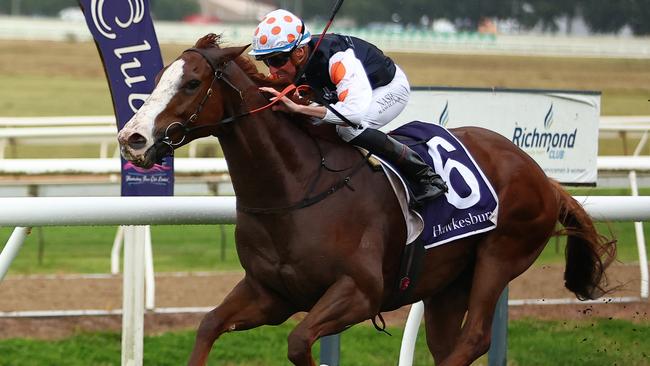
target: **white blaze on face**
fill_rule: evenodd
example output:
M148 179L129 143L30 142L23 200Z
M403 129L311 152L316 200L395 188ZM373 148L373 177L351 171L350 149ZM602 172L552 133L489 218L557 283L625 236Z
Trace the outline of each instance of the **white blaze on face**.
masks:
M178 92L182 80L183 72L184 60L180 59L173 62L164 72L161 77L157 86L149 97L137 112L123 128L119 135L138 133L147 139L146 147L141 148L142 152L146 151L154 142L153 134L155 118L166 108L174 95Z

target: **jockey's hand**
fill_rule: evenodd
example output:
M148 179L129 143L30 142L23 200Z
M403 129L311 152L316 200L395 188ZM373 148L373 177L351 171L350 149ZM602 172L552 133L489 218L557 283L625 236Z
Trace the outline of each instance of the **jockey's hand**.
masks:
M278 102L271 107L273 111L280 111L292 113L301 113L300 105L299 105L292 100L286 96L282 96ZM281 93L274 89L269 87L260 87L259 90L273 95L274 97L270 98L271 102L279 97Z
M297 90L296 90L288 97L295 103L301 105L307 105L311 104L311 99L304 96Z
M281 93L274 89L269 87L260 87L259 90L263 92L268 93L275 96L270 99L274 100L279 97L280 99L277 103L272 106L272 111L280 111L292 113L298 113L304 115L321 119L325 117L327 111L325 107L320 105L306 105L298 104L286 96L280 97Z

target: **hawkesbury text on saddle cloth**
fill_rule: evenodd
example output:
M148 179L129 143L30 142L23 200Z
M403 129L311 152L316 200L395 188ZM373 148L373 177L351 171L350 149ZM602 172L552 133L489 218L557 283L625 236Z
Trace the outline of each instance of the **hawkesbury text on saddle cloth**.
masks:
M493 188L470 154L456 137L443 127L438 125L416 121L406 124L391 133L400 136L400 140L408 144L447 182L449 190L444 197L430 202L420 212L425 225L421 237L427 249L462 238L492 230L497 226L498 199Z

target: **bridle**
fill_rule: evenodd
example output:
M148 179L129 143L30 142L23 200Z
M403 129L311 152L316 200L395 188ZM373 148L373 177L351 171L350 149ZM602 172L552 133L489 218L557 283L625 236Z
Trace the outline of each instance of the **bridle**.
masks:
M168 125L163 136L156 141L156 143L167 145L170 149L173 155L174 148L182 144L185 140L187 135L197 130L218 126L231 123L243 117L259 112L268 108L279 101L284 96L296 89L295 85L291 84L281 91L279 96L269 103L261 107L239 114L228 117L221 120L215 124L191 127L197 120L206 103L213 93L213 88L216 81L222 81L235 91L236 91L242 101L244 100L244 94L229 78L225 72L226 67L233 61L228 61L218 66L205 49L197 48L189 48L182 53L195 52L201 55L205 61L209 64L213 72L213 76L208 89L194 112L184 122L176 121ZM169 135L170 130L173 127L183 129L183 136L178 142L174 142Z
M261 107L223 119L216 124L190 127L199 117L207 101L213 95L213 88L216 81L222 81L238 93L242 102L244 98L243 92L230 80L225 71L231 60L218 66L203 48L190 48L183 52L197 52L203 57L213 70L213 75L210 85L195 111L183 122L173 122L166 128L165 133L156 143L168 145L173 155L174 147L180 145L185 141L187 134L200 129L231 123L241 118L269 108L287 94L297 88L294 84L288 86L271 102ZM349 168L339 170L328 167L319 145L312 135L308 133L318 150L320 157L318 173L311 182L304 198L297 202L284 206L265 208L247 207L238 202L237 210L251 214L279 214L311 206L319 202L344 187L354 190L350 184L350 179L356 174L367 164L370 154L364 154L364 158L359 160L355 165ZM321 168L333 172L349 171L349 173L328 188L318 193L313 194L321 174ZM169 132L172 126L177 126L184 131L183 137L177 142L172 141Z
M203 128L214 127L213 125L208 125L189 127L196 122L206 103L213 93L213 88L216 81L222 81L236 91L243 101L243 92L232 83L226 75L224 71L228 63L217 66L205 51L205 50L197 48L191 48L182 52L195 52L200 54L210 66L213 72L213 76L209 86L195 111L184 122L176 121L167 126L164 135L156 142L168 145L173 153L174 147L181 145L185 140L187 135L192 132ZM174 142L169 135L170 129L176 126L183 129L183 136L178 142ZM231 122L245 114L237 116L229 117L219 123L226 123Z

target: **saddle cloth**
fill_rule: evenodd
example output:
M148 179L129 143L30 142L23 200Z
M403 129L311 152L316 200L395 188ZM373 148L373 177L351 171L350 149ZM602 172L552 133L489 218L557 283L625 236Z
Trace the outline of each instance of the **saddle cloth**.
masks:
M470 154L460 142L444 127L429 123L416 121L403 125L389 134L411 147L447 182L449 190L444 196L428 202L419 212L409 209L409 194L404 181L394 167L379 158L399 201L407 226L407 245L420 238L427 249L462 238L492 230L497 225L498 198L493 188Z

